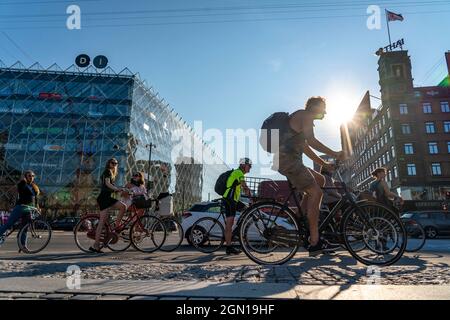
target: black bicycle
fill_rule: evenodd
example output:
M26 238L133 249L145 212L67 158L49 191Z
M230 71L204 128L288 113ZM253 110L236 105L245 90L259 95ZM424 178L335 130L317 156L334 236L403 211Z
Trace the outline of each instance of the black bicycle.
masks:
M24 215L18 222L14 224L12 228L7 231L3 237L7 237L17 230L17 241L20 252L31 254L37 253L43 250L49 243L52 235L52 231L51 227L47 221L43 220L40 212L37 208L30 206L23 206Z
M221 209L217 217L204 217L199 219L192 225L189 237L189 241L195 248L204 253L211 253L221 249L225 241L225 230L224 226L226 221L224 203L222 200L221 205ZM238 235L241 222L244 211L236 221L236 225L232 232L232 241L238 241Z
M375 265L384 266L393 264L401 258L405 250L406 244L406 231L398 215L383 205L365 200L357 201L356 196L349 191L338 170L336 171L342 187L328 187L323 189L339 189L343 191L342 198L324 218L319 227L320 234L334 237L336 241L344 246L356 260L366 265ZM291 193L284 203L273 201L265 201L257 203L248 208L241 218L239 233L239 239L244 253L253 261L259 264L265 264L274 265L286 263L295 255L300 246L307 246L309 234L306 217L302 214L299 199L295 189L290 183ZM338 212L343 214L336 230L330 227ZM288 206L289 201L293 197L299 216Z

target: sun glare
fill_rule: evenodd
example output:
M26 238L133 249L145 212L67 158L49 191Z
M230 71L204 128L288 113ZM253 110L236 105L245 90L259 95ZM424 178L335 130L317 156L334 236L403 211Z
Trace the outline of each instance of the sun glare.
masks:
M336 125L340 125L345 123L351 121L358 105L360 101L359 100L360 98L358 94L355 94L351 91L347 91L343 88L342 90L336 91L326 96L327 106L327 112L326 119Z

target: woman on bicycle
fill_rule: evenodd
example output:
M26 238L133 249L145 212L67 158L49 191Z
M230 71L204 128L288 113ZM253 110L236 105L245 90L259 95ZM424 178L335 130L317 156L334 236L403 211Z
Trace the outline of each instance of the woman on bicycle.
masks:
M98 225L96 230L95 241L94 245L89 248L90 251L98 253L103 253L100 249L100 237L106 221L109 215L109 210L119 210L119 217L123 216L124 213L127 207L123 202L113 198L112 195L115 192L127 191L127 189L115 186L115 182L118 171L118 161L114 158L110 158L107 162L103 173L101 177L102 184L101 188L101 192L97 198L97 202L101 211Z
M4 233L14 225L19 219L28 217L28 212L24 210L27 206L38 208L38 195L40 194L40 190L37 184L34 182L35 176L34 172L28 169L24 174L23 179L18 183L17 188L18 194L16 204L12 211L10 216L8 220L4 226L0 226L0 244L4 243ZM21 239L22 244L25 244L26 238ZM26 237L26 231L22 234Z
M403 204L403 199L396 194L390 191L388 184L385 180L386 174L386 168L381 167L374 170L371 174L375 179L370 185L369 190L378 202L397 212L398 211L395 207L391 199L395 202L400 202L398 203Z

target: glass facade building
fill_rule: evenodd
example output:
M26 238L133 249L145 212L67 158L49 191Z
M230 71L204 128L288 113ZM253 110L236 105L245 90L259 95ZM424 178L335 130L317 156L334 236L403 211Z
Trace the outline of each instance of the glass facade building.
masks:
M56 64L46 70L37 64L27 69L18 63L10 67L0 66L0 211L9 210L14 205L16 194L16 185L25 170L30 169L36 173L36 181L42 190L41 205L49 213L55 215L65 214L76 215L96 208L96 200L99 190L99 179L107 160L113 157L119 161L119 172L116 185L124 185L134 171L143 171L150 181L152 194L156 196L161 192L173 193L175 210L180 211L199 201L217 198L213 188L218 175L229 168L224 163L163 100L136 75L125 69L118 74L109 67L100 71L93 68L82 69L72 66L62 71Z

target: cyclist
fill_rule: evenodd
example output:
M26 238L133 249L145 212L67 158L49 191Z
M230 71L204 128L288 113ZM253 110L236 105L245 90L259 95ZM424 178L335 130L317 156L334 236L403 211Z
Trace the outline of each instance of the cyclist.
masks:
M252 196L250 190L246 184L244 175L251 171L252 161L248 158L242 158L239 163L240 163L239 168L232 171L226 182L226 189L222 200L226 218L225 225L226 255L234 254L238 254L241 252L236 248L232 247L231 243L232 239L232 229L236 212L245 209L245 205L240 201L241 191L241 187L248 197Z
M308 168L303 164L302 155L304 153L315 162L325 168L332 170L334 166L317 156L312 148L339 160L345 159L345 152L336 152L327 147L315 138L313 129L315 120L322 120L326 113L326 103L324 98L320 97L310 97L307 102L304 110L301 109L289 115L289 119L279 131L284 134L280 135L279 150L275 151L274 162L273 168L288 178L291 183L296 187L297 191L305 193L302 202L302 207L308 218L310 235L308 250L311 256L315 256L319 254L332 249L330 245L325 241L319 238L319 218L320 206L323 194L321 189L325 184L325 180L323 176L317 172Z
M385 181L386 173L386 168L381 167L374 170L371 174L375 180L369 185L369 190L379 203L383 204L395 212L399 213L394 204L399 204L396 206L400 206L404 203L403 199L396 194L390 191L389 187Z
M17 188L18 194L16 204L12 211L10 216L8 220L4 226L0 226L0 246L4 241L4 233L14 225L19 219L28 217L28 213L24 209L28 206L38 208L38 195L40 194L40 190L37 184L34 182L35 176L34 172L28 169L24 174L23 179L18 183ZM25 245L26 239L26 232L24 232L21 241L22 244Z
M111 196L115 192L127 192L127 188L121 188L114 185L118 170L118 161L114 158L110 158L107 162L103 173L101 177L102 185L100 194L97 198L97 202L100 208L100 216L98 225L96 230L95 241L94 245L89 248L90 251L98 253L103 253L100 249L100 241L101 233L104 227L106 221L109 215L108 212L113 209L119 210L119 216L122 217L126 209L126 205L121 201L115 199Z

